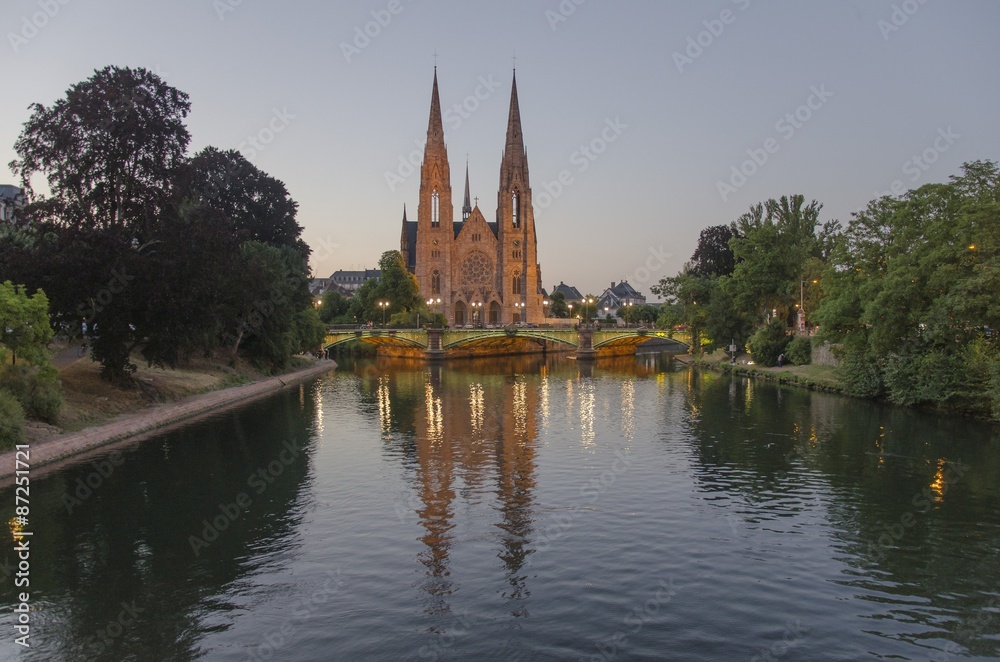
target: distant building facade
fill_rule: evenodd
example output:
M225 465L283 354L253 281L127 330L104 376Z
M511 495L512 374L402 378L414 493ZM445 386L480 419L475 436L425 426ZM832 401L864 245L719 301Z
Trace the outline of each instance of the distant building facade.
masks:
M613 281L610 287L606 289L598 299L597 308L599 314L603 314L607 308L610 314L621 317L620 309L626 306L632 306L645 305L646 301L645 296L640 293L626 281L621 281L616 285Z
M23 189L12 185L0 185L0 222L10 222L14 220L17 209L22 207L27 203L27 199Z
M451 325L461 326L475 322L498 325L520 322L541 322L545 315L541 271L537 258L536 237L527 157L524 147L515 76L512 85L505 147L500 168L500 178L495 222L488 222L470 198L468 170L466 166L465 197L460 220L454 219L449 163L443 128L437 76L435 68L426 146L422 163L417 221L408 221L404 207L400 249L407 267L418 279L422 299L441 299L431 309L445 315Z

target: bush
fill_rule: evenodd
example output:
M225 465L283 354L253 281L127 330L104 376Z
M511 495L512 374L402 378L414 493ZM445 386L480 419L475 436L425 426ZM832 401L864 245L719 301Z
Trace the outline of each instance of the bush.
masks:
M0 386L11 394L19 403L23 415L52 424L57 424L59 412L63 404L63 399L60 392L56 369L50 364L37 369L22 364L5 366L0 373Z
M790 340L786 332L787 328L783 320L775 319L765 326L757 330L750 338L747 343L747 347L753 357L755 362L768 367L777 365L778 357L785 352Z
M796 336L789 343L785 352L787 358L796 365L807 365L811 363L812 349L812 343L810 338L805 336Z
M15 397L5 389L0 389L0 450L10 449L24 441L25 437L24 426L25 420L24 411Z

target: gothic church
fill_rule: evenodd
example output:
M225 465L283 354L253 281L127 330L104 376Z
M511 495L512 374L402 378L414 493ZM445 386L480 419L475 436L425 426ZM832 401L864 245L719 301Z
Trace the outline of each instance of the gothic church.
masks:
M433 300L431 311L443 313L453 327L476 323L502 325L521 322L538 323L545 317L540 266L537 261L536 238L527 158L523 142L515 75L513 79L505 147L500 168L499 190L495 221L487 222L478 205L471 204L467 164L461 221L453 219L452 190L435 66L427 139L422 163L417 221L408 221L404 208L400 251L409 270L416 276L424 300Z

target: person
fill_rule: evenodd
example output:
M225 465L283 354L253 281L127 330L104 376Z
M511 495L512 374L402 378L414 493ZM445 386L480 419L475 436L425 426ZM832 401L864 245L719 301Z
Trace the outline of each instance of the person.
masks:
M782 367L784 363L785 358L783 353L779 355L778 360L778 367Z

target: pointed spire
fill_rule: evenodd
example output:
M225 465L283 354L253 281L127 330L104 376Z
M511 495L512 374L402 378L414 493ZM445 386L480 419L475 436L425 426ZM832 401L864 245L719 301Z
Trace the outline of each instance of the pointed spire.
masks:
M407 216L406 205L404 202L404 207L403 216L402 220L404 224L407 223Z
M435 65L430 115L429 118L427 142L429 146L432 142L435 144L439 143L443 145L444 141L444 137L441 107L439 97L437 70Z
M513 76L506 142L502 158L500 184L501 191L509 191L518 180L524 188L529 187L526 151L524 147L515 72Z
M468 219L472 212L470 192L469 175L469 170L468 159L467 161L466 167L465 186L464 204L462 212L463 221Z
M524 150L516 82L516 70L513 77L507 133L506 146L506 153L513 158L521 158L524 154Z

